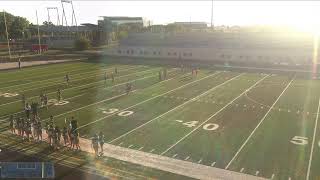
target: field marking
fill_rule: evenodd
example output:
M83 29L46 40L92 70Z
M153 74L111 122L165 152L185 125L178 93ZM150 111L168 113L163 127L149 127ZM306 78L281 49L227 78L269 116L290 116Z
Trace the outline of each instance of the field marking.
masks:
M153 149L149 151L151 153L156 150L154 149Z
M135 104L126 108L121 110L121 111L125 111L126 110L134 107L144 103L152 100L162 96L170 93L185 87L191 84L195 83L204 79L206 79L212 76L214 76L222 72L216 72L216 73L206 76L202 78L188 83L180 86L178 87L161 94L158 95L145 100ZM108 115L104 117L103 117L91 122L84 125L78 127L78 129L80 129L82 128L103 120L117 113L113 113Z
M38 87L34 88L25 89L22 91L18 91L19 93L27 91L30 91L35 89L47 87L55 85L65 85L66 83L67 82L63 81L59 83L55 82L49 83L45 86ZM87 79L98 76L96 75L90 75L92 76L88 76L84 78L79 78L75 80L69 81L72 82L73 82L81 80ZM134 69L139 69L134 67L132 68L125 69L122 71L126 71ZM98 82L105 81L103 80L99 80L101 81L96 81ZM152 70L151 68L150 70ZM72 86L71 84L70 86ZM32 85L31 87L33 87ZM77 85L76 87L78 87Z
M177 122L184 122L181 120L174 120Z
M171 157L174 158L179 154L175 154Z
M39 80L25 83L21 84L11 85L13 86L8 86L0 88L0 90L6 89L18 86L21 86L34 83L39 83L45 81L49 82L54 83L62 84L66 82L64 81L63 80L64 75L59 77L55 77L44 80ZM69 74L69 76L78 76L82 75L89 74L95 71L106 71L113 70L114 67L112 68L99 69L91 70L86 72L73 74ZM94 75L88 76L85 77L87 78L72 78L73 80L69 82L73 82L73 81L85 79L99 75L100 75L105 72L101 72ZM131 69L133 68L124 68L121 70L125 70L126 71ZM62 80L62 82L63 83L60 83L56 80ZM56 81L57 82L52 82L52 81ZM12 90L7 90L10 91L14 91ZM84 70L86 69L84 68L82 69ZM66 71L64 72L68 72L70 71ZM40 77L44 77L46 76L42 76ZM43 86L41 87L45 87L47 86ZM81 69L77 69L80 70L82 70ZM52 74L48 74L51 75L53 75ZM20 91L23 92L25 91ZM74 71L76 71L75 69ZM70 72L72 72L71 70ZM52 73L54 74L56 73ZM21 80L20 78L19 80ZM31 87L33 87L32 85Z
M120 146L124 143L122 142L118 144Z
M48 83L44 86L42 86L34 88L32 87L37 86L35 85L29 86L33 88L31 88L25 89L21 91L17 91L17 92L22 93L22 92L31 91L36 89L43 88L55 85L63 85L67 83L64 81L60 82L54 82ZM87 79L97 76L95 75L90 75L92 76L88 76L84 78L79 78L75 80L69 81L72 82L78 81L80 80ZM132 68L128 68L122 71L126 71L134 69L139 69L134 67ZM105 80L99 80L101 81L96 81L92 83L97 83ZM65 88L68 89L73 89L71 88ZM78 87L80 86L76 86L74 87ZM119 77L121 77L120 75Z
M67 88L60 91L64 92L62 91L68 91L72 89L77 89L84 86L88 86L89 85L98 83L103 81L105 80L101 80L99 81L98 81L82 85L69 88ZM148 70L147 70L139 72L132 73L125 75L117 77L115 77L115 79L124 77L129 76L136 74L137 74L153 70L156 70L154 69L150 69ZM0 107L3 106L14 103L20 102L22 100L16 100L18 101L13 101L8 103L2 104L0 104ZM38 97L40 97L38 95L36 96L28 97L28 100ZM47 93L47 95L57 93L55 92L49 92L51 93Z
M66 114L76 111L80 110L87 107L91 106L107 101L126 95L128 93L123 93L119 95L118 95L105 99L96 102L85 106L83 106L79 108L74 109L70 111L65 112L61 114L55 116L55 117L59 117ZM158 76L156 75L150 75L152 76L148 76L130 81L118 84L113 86L108 87L106 88L110 88L122 85L127 83L136 81L146 79L148 78ZM136 92L138 90L132 90L134 91L130 91L132 92ZM44 120L50 119L48 118ZM43 119L42 121L44 121Z
M40 69L40 68L38 69L34 69L30 71L38 70L41 70L52 68L53 67L43 67ZM8 83L18 81L16 80L11 80L13 81L8 81L2 83ZM33 78L21 78L23 79L19 79L22 80L29 80ZM71 68L74 69L81 70L82 68L77 67L75 68ZM41 73L41 76L37 76L40 77L44 77L43 73L44 74L47 72ZM34 76L34 73L31 73L27 75L31 75L33 74ZM1 80L6 78L0 78L0 81L3 81ZM59 72L55 73L51 73L54 74L58 74ZM68 71L63 71L61 73L63 72L64 73ZM90 65L89 63L88 66ZM75 71L77 70L72 70ZM23 71L26 72L28 71ZM52 65L51 63L50 65ZM87 66L86 64L85 66Z
M168 148L160 154L162 155L169 151L170 150L178 144L189 136L194 132L204 125L204 124L210 120L225 109L230 105L232 104L244 94L250 90L254 87L259 83L269 76L265 76L259 80L254 84L245 90L238 96L235 98L212 115L199 125L195 128L180 139L175 143Z
M310 173L312 161L313 155L314 146L316 137L317 129L318 120L319 116L320 103L320 99L319 97L317 112L315 123L313 137L311 149L310 155L309 159L307 172L306 179L307 180L311 179L310 178Z
M215 166L216 162L213 162L211 165L212 167Z
M81 171L87 173L101 176L105 177L109 177L111 173L112 174L119 177L125 177L115 173L109 172L108 171L106 175L104 170L98 170L96 168L92 167L88 164L86 167L82 166L86 169L82 169L78 168L80 164L70 160L66 160L69 159L69 158L79 160L84 160L74 156L64 155L60 153L60 154L49 155L49 159L50 158L56 161L55 163L57 163L63 166L69 167L72 168L76 168ZM34 154L37 153L39 153L37 150L33 150L28 148L21 148L17 149L17 145L13 146L10 146L12 145L7 143L2 143L3 145L13 147L19 152L21 152L26 155L29 155L23 152L30 152ZM106 168L110 169L125 173L126 173L140 177L147 178L146 176L141 175L137 174L127 171L110 167L109 166ZM59 155L63 156L65 156L61 158L55 157ZM40 155L44 157L45 155L40 153L41 154ZM126 177L124 178L128 178L130 177ZM94 173L97 172L98 171L98 173ZM45 140L44 138L43 141ZM68 165L71 164L73 165Z
M202 93L179 105L164 113L152 119L137 127L129 131L114 139L108 142L111 143L123 137L140 128L150 123L159 118L160 118L165 115L180 108L189 103L195 101L203 96L204 96L217 88L239 77L245 73L242 73L228 80L223 82L224 83L219 84L208 90Z
M127 147L129 148L133 147L132 143L130 146Z
M271 180L274 179L275 174L273 174L272 173Z
M23 111L25 110L17 112L16 112L12 114L3 116L0 117L0 122L3 122L8 120L8 119L9 116L10 118L10 115L15 115L21 113L25 112ZM75 98L85 95L87 93L82 93L84 94L80 94L69 98L64 99L66 100L69 100ZM42 107L45 108L45 107L46 106ZM8 117L7 118L5 118L4 117ZM1 119L3 118L4 118L5 119Z
M138 149L139 151L143 149L143 146Z
M184 160L188 160L190 157L191 156L187 156Z
M258 176L259 172L260 171L256 171L255 175Z
M72 112L77 111L90 106L101 103L105 101L107 101L115 98L120 97L124 95L126 95L126 93L122 93L124 94L117 95L100 101L84 106L80 107L81 108L74 109L70 111L65 112L61 114L56 115L55 117L59 117L61 116ZM126 83L135 81L145 79L151 77L156 76L158 75L152 75L154 76L145 77L141 78L126 82L112 86L106 88L111 88L116 86L121 85ZM164 81L162 81L156 84L155 85L159 85L161 83L174 79L174 77L169 79L168 79ZM142 89L137 89L132 91L131 92L131 93L136 92ZM41 120L41 122L49 119L50 118L45 118L47 119ZM104 110L105 109L99 108L100 110ZM153 86L155 86L153 85L148 87L149 88ZM170 72L172 72L171 70Z
M199 165L202 161L202 160L201 158L198 162Z
M244 168L241 168L240 172L242 173L244 170Z
M235 159L247 143L258 128L266 118L267 116L271 111L275 105L281 97L291 84L295 78L296 77L295 75L292 79L287 85L275 101L263 117L251 133L245 141L241 146L238 151L237 151L233 157L229 162L225 168L226 169L228 169L231 164Z

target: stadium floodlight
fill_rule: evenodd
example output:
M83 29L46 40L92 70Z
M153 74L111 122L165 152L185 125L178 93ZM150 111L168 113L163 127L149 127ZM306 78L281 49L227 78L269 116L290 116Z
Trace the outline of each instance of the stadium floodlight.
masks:
M57 26L61 25L60 24L60 19L59 12L57 7L47 7L48 15L48 22L51 22L50 15L49 9L50 10L56 10L57 20Z
M66 27L67 25L68 27L67 20L64 7L64 3L66 3L71 4L72 12L72 21L71 25L72 27L75 21L75 26L77 26L77 22L74 9L72 0L61 0L61 3L63 11L62 17L63 15L62 20L62 26L63 24L63 16L66 23Z
M3 10L4 21L6 33L7 41L8 50L9 54L9 58L11 59L11 53L9 39L8 31L7 26L6 20L5 11Z

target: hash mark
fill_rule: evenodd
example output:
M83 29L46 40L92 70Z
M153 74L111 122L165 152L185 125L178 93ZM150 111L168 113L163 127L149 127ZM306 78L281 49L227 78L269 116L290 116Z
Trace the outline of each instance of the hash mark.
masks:
M216 163L217 162L214 162L210 165L213 167Z
M131 148L133 145L132 144L127 148Z
M241 168L240 172L242 173L244 170L244 168Z
M259 171L256 171L255 175L257 176L259 173Z
M275 175L273 174L272 173L271 180L273 179Z
M154 151L156 149L153 149L149 151L150 153Z
M144 148L142 147L141 147L137 150L142 150Z
M201 158L198 162L199 165L202 161L202 160Z
M178 154L175 154L171 157L175 158Z
M189 156L184 159L187 160L190 158L190 157Z
M184 122L181 120L174 120L177 122Z
M118 146L120 146L124 143L122 142L118 144L120 145Z

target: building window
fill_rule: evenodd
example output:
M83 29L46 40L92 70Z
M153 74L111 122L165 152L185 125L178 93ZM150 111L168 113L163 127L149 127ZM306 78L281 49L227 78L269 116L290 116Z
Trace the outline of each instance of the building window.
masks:
M192 57L192 53L189 53L189 56Z
M153 53L153 55L156 55L157 54L155 50Z
M176 56L177 54L175 51L173 55Z
M184 56L186 56L188 54L184 52L183 55Z
M170 54L172 53L168 52L168 56L172 55Z
M121 50L118 50L118 54L121 54Z
M131 51L127 50L127 54L131 53L129 52Z
M35 163L18 163L17 166L18 169L35 169L36 168Z
M134 52L131 48L131 54L134 54Z
M144 54L147 55L149 53L146 51L144 51Z
M159 55L162 53L159 51L158 54Z
M140 52L141 56L143 53L142 49Z

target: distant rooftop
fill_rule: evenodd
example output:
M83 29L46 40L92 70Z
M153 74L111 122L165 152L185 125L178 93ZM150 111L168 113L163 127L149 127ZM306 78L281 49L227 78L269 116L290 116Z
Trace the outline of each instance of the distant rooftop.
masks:
M99 16L105 19L111 20L111 21L115 20L113 21L126 20L142 20L142 17L135 17L121 16Z

